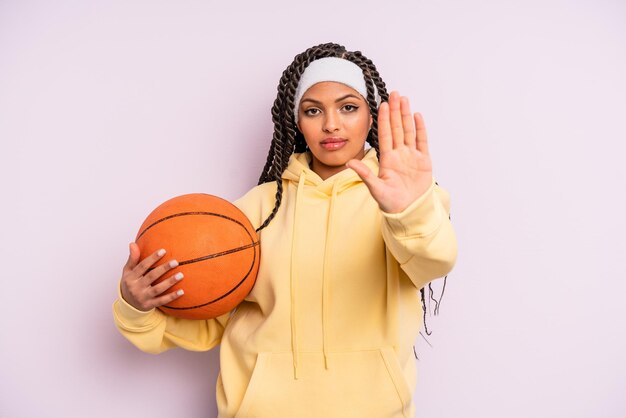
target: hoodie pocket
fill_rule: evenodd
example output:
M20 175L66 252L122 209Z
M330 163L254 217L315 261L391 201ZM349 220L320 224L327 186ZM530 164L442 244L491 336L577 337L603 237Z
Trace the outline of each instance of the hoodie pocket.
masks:
M276 418L280 417L319 418L351 418L393 418L408 417L411 403L411 393L403 374L394 350L389 346L380 349L337 353L329 354L329 369L325 368L323 355L319 353L300 353L299 364L299 378L295 379L291 353L260 353L236 418Z

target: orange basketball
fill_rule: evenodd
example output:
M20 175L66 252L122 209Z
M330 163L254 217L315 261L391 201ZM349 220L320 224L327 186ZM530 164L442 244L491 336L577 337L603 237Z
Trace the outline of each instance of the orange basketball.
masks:
M184 274L183 280L170 288L167 293L184 288L184 294L167 305L158 308L168 314L177 317L191 319L211 319L228 312L238 305L248 294L252 288L256 279L260 258L260 248L258 236L247 217L235 206L222 198L206 194L187 194L170 199L151 212L141 226L135 240L141 250L141 259L164 247L167 251L166 255L152 268L175 258L180 264L153 283L154 285L180 271Z

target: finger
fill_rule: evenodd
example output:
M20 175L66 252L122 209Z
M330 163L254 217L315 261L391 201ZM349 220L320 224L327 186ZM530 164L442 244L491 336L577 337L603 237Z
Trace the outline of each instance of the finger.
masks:
M159 249L147 257L134 267L133 271L138 277L143 276L148 269L155 263L165 255L166 251L165 249Z
M138 247L136 243L133 242L129 244L129 256L125 265L123 269L125 272L128 271L132 271L132 269L136 266L139 261L140 256L140 252Z
M416 133L414 125L414 122L410 107L409 100L407 97L402 97L400 102L402 119L402 123L404 131L404 143L413 150L416 146Z
M414 115L415 122L417 134L417 141L416 148L421 152L429 156L429 151L428 144L427 135L424 122L421 114L417 112Z
M362 161L353 159L349 161L346 165L355 171L363 181L370 191L370 192L375 199L378 194L378 192L381 186L382 181L375 175L372 172Z
M146 285L150 285L162 276L167 272L178 266L180 264L175 260L170 260L170 261L162 264L156 267L144 275L144 280Z
M152 305L155 307L166 305L176 299L183 295L184 295L184 291L180 288L179 290L171 292L159 297L154 299Z
M391 150L392 148L391 131L389 117L389 104L383 101L379 107L378 114L378 135L379 149L381 154Z
M401 111L400 108L400 100L399 95L397 91L393 91L390 96L389 101L389 106L391 131L394 149L404 144L404 135Z
M184 276L182 272L178 272L157 285L151 286L149 293L152 298L156 297L162 294L170 288L181 281Z

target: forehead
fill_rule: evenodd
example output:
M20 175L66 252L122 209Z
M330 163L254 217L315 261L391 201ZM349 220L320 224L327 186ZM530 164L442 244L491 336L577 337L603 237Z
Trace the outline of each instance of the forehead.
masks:
M332 99L350 94L352 94L363 101L363 99L359 92L352 88L342 83L330 81L323 81L315 84L308 89L301 98Z

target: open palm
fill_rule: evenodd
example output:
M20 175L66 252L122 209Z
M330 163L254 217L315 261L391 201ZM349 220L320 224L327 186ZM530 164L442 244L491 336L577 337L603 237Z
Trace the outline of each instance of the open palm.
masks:
M382 210L388 213L396 213L401 212L422 195L432 185L432 164L428 149L427 137L424 123L420 113L411 114L408 98L400 96L397 91L392 91L389 97L389 101L381 103L378 114L378 132L380 156L378 176L375 176L365 164L358 160L352 160L348 162L348 166L357 172Z

